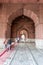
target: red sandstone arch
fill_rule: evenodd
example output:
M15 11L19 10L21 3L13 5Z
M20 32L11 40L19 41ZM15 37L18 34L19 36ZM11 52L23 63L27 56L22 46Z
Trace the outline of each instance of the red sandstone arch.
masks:
M30 18L34 21L35 25L39 23L39 21L38 17L34 12L30 10L24 9L23 13L22 10L23 9L19 9L15 12L13 12L8 16L8 20L10 21L7 22L11 24L13 19L14 19L19 16L24 15Z
M11 25L9 26L11 30L12 19L13 20L17 17L23 15L28 17L32 19L35 25L36 28L36 26L39 22L38 16L32 11L30 10L24 9L24 11L21 10L23 9L19 9L15 12L12 12L8 17L8 22L7 23ZM6 33L9 34L11 33ZM7 26L7 28L8 28L8 27Z

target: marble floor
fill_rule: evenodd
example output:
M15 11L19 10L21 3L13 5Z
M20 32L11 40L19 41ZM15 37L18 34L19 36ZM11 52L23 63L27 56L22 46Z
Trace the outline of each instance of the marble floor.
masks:
M14 53L14 57L11 62L10 65L43 65L43 50L36 49L34 43L19 43L17 47L17 50L15 55Z
M11 52L11 51L8 51L8 54L10 52L11 54L9 56L6 60L3 65L43 65L43 50L41 49L37 49L35 48L35 44L33 43L19 43L14 49L12 53Z

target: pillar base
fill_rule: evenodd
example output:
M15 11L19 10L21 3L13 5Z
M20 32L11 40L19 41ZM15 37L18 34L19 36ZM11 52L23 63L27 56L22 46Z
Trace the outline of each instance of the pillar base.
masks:
M41 39L37 39L35 40L36 46L36 48L41 49L43 49L43 40Z

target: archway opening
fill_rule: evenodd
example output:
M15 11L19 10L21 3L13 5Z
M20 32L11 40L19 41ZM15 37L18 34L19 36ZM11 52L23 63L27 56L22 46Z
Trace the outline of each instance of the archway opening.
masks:
M21 39L22 37L23 41L25 38L26 40L29 39L35 39L35 25L32 19L27 17L28 16L25 16L23 15L18 17L12 21L11 30L11 38L15 39L16 38L20 38Z
M24 34L22 34L21 37L23 40L26 38Z
M19 36L20 34L20 41L25 42L25 41L28 37L28 32L24 29L21 30Z

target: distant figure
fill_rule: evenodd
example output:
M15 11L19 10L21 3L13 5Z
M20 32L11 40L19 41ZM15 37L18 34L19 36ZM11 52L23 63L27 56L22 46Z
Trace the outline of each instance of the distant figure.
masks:
M19 38L18 36L17 41L19 44Z
M10 38L7 43L7 49L8 47L10 51L10 48L12 41Z
M9 48L10 51L10 48L12 41L13 40L9 39L4 41L5 47L5 48Z

